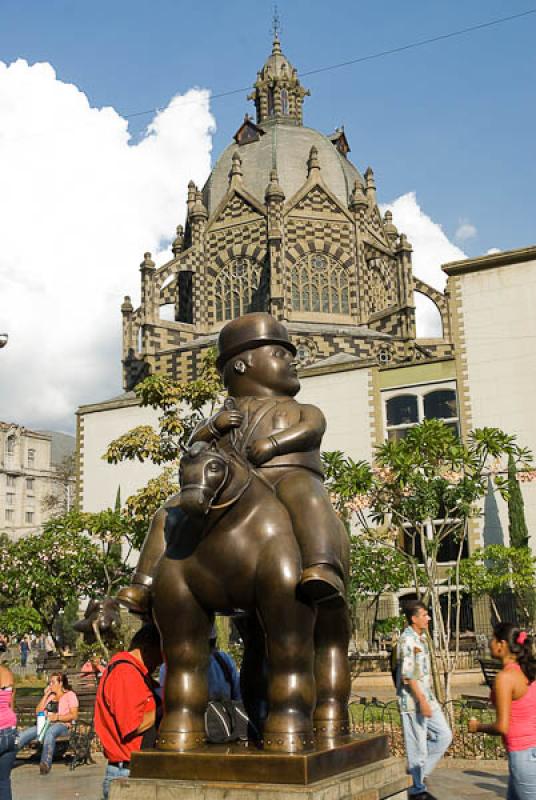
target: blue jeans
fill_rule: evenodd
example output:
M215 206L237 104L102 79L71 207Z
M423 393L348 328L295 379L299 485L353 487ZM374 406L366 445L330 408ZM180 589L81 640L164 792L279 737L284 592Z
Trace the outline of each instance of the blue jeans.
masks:
M111 782L116 778L129 777L130 772L130 768L122 768L108 763L106 769L103 784L103 800L108 800Z
M432 702L432 716L428 718L417 712L405 712L401 714L408 766L408 771L412 778L414 784L409 790L409 796L427 791L424 780L433 770L447 749L452 740L452 733L438 703Z
M46 732L43 744L41 758L41 763L45 763L49 768L52 763L57 737L68 735L70 728L64 723L60 723L56 722L51 724ZM19 736L19 742L18 749L21 749L37 738L37 727L33 726L21 732Z
M16 728L5 728L0 731L0 800L12 800L11 783L11 771L16 758L15 736L16 732Z
M518 751L513 751L508 754L509 770L509 779L507 796L507 800L536 800L536 748L527 748L529 749Z

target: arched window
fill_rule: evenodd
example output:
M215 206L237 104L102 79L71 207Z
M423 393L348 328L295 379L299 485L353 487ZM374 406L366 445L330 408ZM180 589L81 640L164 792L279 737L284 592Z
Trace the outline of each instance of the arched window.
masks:
M348 271L332 258L322 253L310 253L291 268L292 295L292 307L295 312L318 312L328 314L348 315L350 311L349 280Z
M281 111L282 115L289 115L289 100L288 93L287 89L283 88L280 93L281 101Z
M9 457L10 456L14 455L15 451L15 448L16 440L14 435L10 435L7 437L6 446L6 453Z
M273 89L268 89L267 95L268 105L268 114L269 116L273 116L275 112L274 99Z
M265 275L262 265L247 258L235 258L217 276L214 283L215 309L216 321L228 321L252 311L266 310L268 297L268 280Z
M395 301L392 289L390 285L391 271L390 265L379 258L371 258L367 263L369 274L369 307L370 313L375 313L384 310L394 303Z

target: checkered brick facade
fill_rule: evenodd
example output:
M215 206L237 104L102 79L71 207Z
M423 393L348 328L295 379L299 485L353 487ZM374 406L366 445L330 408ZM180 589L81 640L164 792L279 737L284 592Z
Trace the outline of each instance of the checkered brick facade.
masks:
M276 163L284 157L284 152L272 152L272 168L261 199L257 185L261 169L243 155L266 131L259 127L252 138L237 137L225 196L209 211L211 181L201 193L192 181L188 186L187 215L184 231L180 226L172 244L173 258L157 269L147 253L141 265L141 306L134 311L128 298L123 305L123 358L125 385L128 389L149 372L164 373L179 379L194 378L202 351L216 341L218 331L228 319L251 310L267 310L286 323L305 364L344 354L367 360L406 362L451 354L448 302L446 296L412 276L411 247L403 234L399 234L388 211L382 219L377 202L373 171L369 168L345 193L332 189L322 170L322 155L315 145L303 154L303 186L286 198L279 181ZM301 127L301 104L304 94L294 73L276 74L281 54L275 41L276 60L267 64L252 96L257 106L259 125L281 121L286 115ZM425 293L437 305L443 322L444 338L421 347L416 341L414 291ZM174 321L161 319L162 306L174 306ZM339 150L338 158L345 158L347 150ZM340 136L330 139L335 148ZM243 161L253 173L244 172Z

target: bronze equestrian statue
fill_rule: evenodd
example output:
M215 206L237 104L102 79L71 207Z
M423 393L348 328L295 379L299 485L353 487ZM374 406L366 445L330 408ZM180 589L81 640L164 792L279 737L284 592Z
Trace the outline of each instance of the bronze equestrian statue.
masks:
M159 731L158 749L183 751L200 746L204 737L204 712L207 702L208 636L214 613L246 612L241 627L246 648L241 679L246 707L262 728L264 748L289 753L311 748L315 739L334 741L348 732L347 702L351 688L347 652L350 628L345 595L349 556L348 536L332 507L322 479L320 446L325 427L324 416L315 406L300 404L294 398L300 387L296 371L295 352L285 327L268 314L253 312L228 323L219 334L217 365L230 396L222 409L195 429L189 453L180 461L180 490L154 517L131 585L117 597L137 613L146 613L150 607L161 632L168 671L165 690L165 713Z

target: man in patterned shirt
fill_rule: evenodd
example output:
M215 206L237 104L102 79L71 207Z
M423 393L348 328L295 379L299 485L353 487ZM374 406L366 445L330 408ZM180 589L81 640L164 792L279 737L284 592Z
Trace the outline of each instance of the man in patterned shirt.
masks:
M408 625L402 634L398 643L398 658L396 682L408 763L408 770L414 782L408 793L413 800L436 800L426 789L425 779L432 771L450 744L453 736L433 691L429 650L427 638L427 631L430 619L426 606L421 601L414 601L405 605L404 612Z

